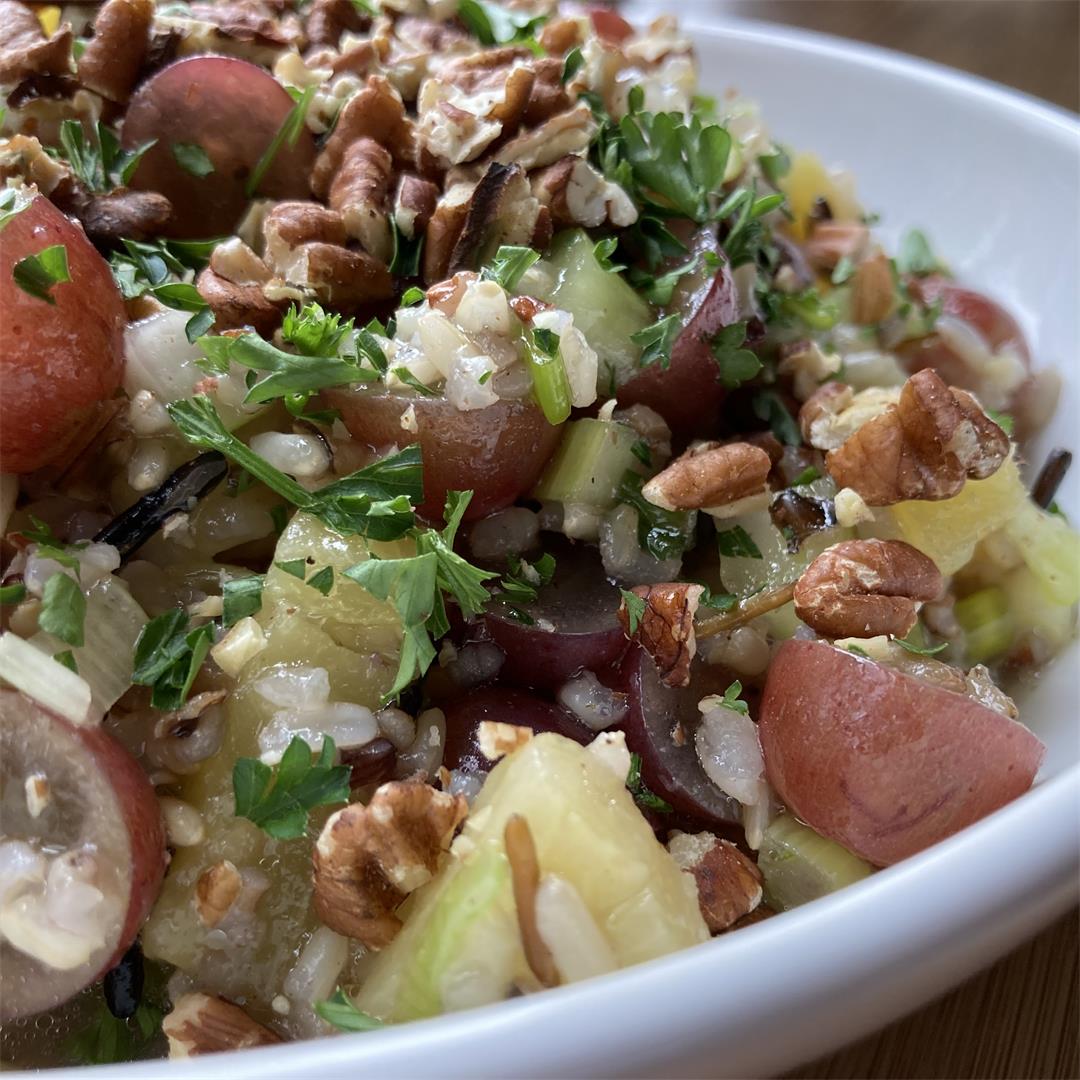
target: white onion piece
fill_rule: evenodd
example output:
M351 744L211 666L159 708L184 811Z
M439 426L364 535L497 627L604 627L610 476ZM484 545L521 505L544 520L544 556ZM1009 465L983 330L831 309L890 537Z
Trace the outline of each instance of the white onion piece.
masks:
M626 695L615 692L602 684L592 671L584 671L559 687L557 701L593 731L601 731L624 719L629 709Z
M619 968L616 956L578 892L571 883L556 875L548 874L541 879L536 895L535 906L538 934L550 950L557 969L565 982L574 982L611 972Z
M29 642L8 631L0 635L0 678L36 701L46 710L78 726L94 726L100 723L103 713L94 707L91 688L84 679Z
M609 766L620 781L624 781L629 774L632 762L631 756L626 744L625 733L621 732L602 732L591 742L587 745L586 749L604 763Z
M712 695L703 699L698 705L703 717L695 736L695 745L698 757L707 775L723 791L744 805L753 805L766 796L767 790L764 779L764 764L755 723L748 716L724 706L720 697Z

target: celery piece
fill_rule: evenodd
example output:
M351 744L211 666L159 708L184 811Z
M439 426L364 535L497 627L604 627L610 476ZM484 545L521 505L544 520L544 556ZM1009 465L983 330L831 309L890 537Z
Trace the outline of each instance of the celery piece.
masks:
M607 395L638 371L641 349L630 337L655 321L655 314L647 302L639 296L620 274L605 270L596 259L593 240L581 229L561 232L554 240L547 256L539 265L553 281L550 287L536 288L530 280L529 290L537 297L573 314L576 328L582 332L599 357L598 390Z
M1058 603L1065 606L1075 604L1080 598L1080 535L1061 517L1041 509L1028 501L1005 524L1005 533L1016 545L1029 569L1046 587L1047 593Z
M629 470L637 470L639 464L633 452L637 436L629 426L617 422L592 419L583 419L569 423L561 442L532 493L534 498L559 502L568 505L586 505L602 511L615 506L617 489L624 474Z
M1011 646L1014 636L1015 622L1006 593L999 586L990 586L957 601L954 608L955 616L965 632L967 659L973 664L988 662L1004 654Z
M557 335L552 332L537 329L531 337L526 337L526 362L532 377L534 394L548 422L553 425L561 424L569 417L571 410L571 390Z
M786 910L819 898L869 876L873 871L873 867L833 841L822 836L799 822L789 813L775 819L765 831L758 858L758 865L764 877L765 900L774 910Z

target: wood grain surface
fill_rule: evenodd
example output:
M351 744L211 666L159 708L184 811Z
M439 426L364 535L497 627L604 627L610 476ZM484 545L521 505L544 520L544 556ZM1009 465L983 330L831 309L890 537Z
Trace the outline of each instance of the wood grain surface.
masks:
M875 1035L789 1074L802 1080L843 1080L860 1077L890 1080L902 1078L1034 1078L1049 1080L1080 1079L1080 964L1080 913L1074 911L1029 943L955 991ZM675 9L693 15L739 16L795 25L878 44L935 60L1017 88L1074 111L1080 109L1080 3L1075 0L686 0Z

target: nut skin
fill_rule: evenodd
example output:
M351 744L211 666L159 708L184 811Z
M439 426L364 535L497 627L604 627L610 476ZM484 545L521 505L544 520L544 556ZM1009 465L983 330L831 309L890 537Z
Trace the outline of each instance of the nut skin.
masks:
M278 1044L283 1041L279 1035L250 1018L241 1008L221 998L203 993L188 993L180 997L162 1023L162 1030L168 1039L170 1059L186 1058L222 1051Z
M295 201L284 201L273 206L267 214L263 223L263 232L268 248L274 238L291 248L314 241L343 246L348 239L343 217L338 211L324 207L315 202Z
M435 875L440 855L447 849L455 831L469 810L464 796L451 796L419 782L390 782L378 788L368 805L352 804L330 816L317 841L313 855L314 908L319 918L330 928L378 950L394 939L402 924L394 911L409 893Z
M901 541L870 539L846 541L833 545L815 559L799 578L794 589L795 614L819 634L830 638L890 636L905 637L916 623L918 603L938 600L944 591L944 580L933 561L913 547Z
M266 298L259 285L237 285L216 274L210 266L199 273L195 283L197 290L213 311L216 331L250 327L265 336L274 332L281 320L282 314L279 306Z
M137 81L146 59L154 11L153 0L109 0L99 10L94 20L94 32L77 64L78 79L85 87L115 102L126 102Z
M764 490L771 465L769 454L763 449L745 442L735 442L722 445L710 444L685 452L643 486L642 493L646 499L656 505L669 510L687 510L726 505Z
M869 229L862 223L825 221L814 224L803 250L806 259L816 270L832 271L844 257L856 261L863 254L869 241Z
M940 500L956 495L968 479L984 479L998 470L1010 454L1010 441L1000 427L987 417L969 393L948 386L929 368L913 375L903 386L898 403L864 424L839 447L827 454L826 466L839 488L850 487L870 506L885 506L906 500Z
M881 322L892 314L896 307L896 293L890 264L884 253L880 252L859 263L852 278L852 320L859 325L869 325Z
M723 932L759 908L763 897L763 877L756 864L729 841L705 833L696 835L696 857L689 863L677 859L683 870L693 876L697 885L700 911L711 933L716 934Z
M617 614L624 631L632 640L636 640L655 662L661 679L668 686L679 687L689 685L691 662L696 652L696 642L694 632L694 616L704 589L701 585L676 582L636 586L630 591L644 600L646 607L634 634L630 634L630 618L624 599Z

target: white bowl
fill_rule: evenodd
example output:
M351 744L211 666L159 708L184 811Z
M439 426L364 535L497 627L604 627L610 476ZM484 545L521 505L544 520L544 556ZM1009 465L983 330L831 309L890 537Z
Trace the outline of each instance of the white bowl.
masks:
M824 900L673 956L593 981L461 1014L380 1031L177 1063L144 1063L111 1070L126 1079L191 1077L266 1080L281 1077L517 1076L762 1075L789 1068L868 1032L945 990L1010 949L1076 901L1080 825L1077 654L1075 645L1038 683L1023 714L1050 748L1039 786L1013 804L943 844ZM855 169L864 206L884 214L883 234L892 242L907 225L921 225L961 279L986 288L1019 316L1041 364L1059 366L1067 381L1060 412L1039 446L1074 446L1080 406L1080 335L1077 324L1080 163L1080 128L1074 118L1031 99L936 66L873 48L759 24L738 24L720 29L694 27L705 91L719 92L733 84L762 103L765 118L779 139ZM1062 502L1080 519L1077 471L1073 472Z

